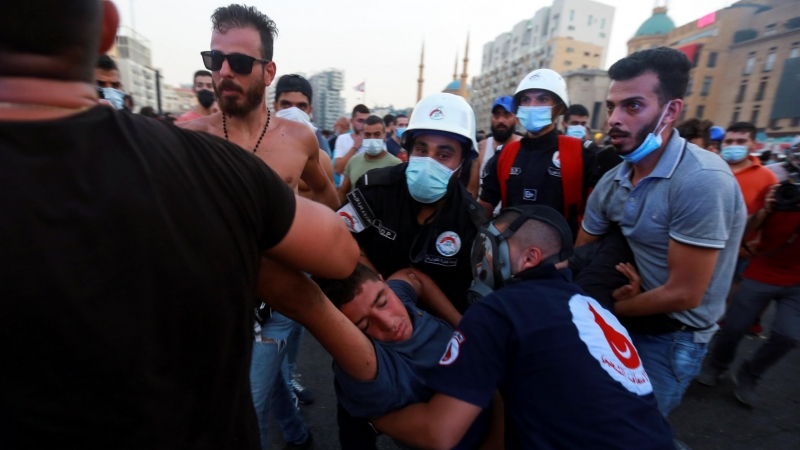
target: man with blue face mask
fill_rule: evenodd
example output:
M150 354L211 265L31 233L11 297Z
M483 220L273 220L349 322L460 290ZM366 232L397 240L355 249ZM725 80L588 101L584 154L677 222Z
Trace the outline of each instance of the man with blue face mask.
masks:
M430 277L461 313L468 307L467 293L472 281L470 251L479 228L486 220L481 207L459 181L461 167L466 160L477 156L477 144L474 139L476 126L473 110L462 97L445 93L438 93L423 98L415 107L401 139L402 146L409 153L409 162L389 167L372 170L357 180L356 188L346 196L346 203L339 211L362 250L361 262L386 278L403 268L414 267ZM338 413L340 431L340 438L343 448L372 448L364 440L374 442L374 433L370 436L369 426L362 421L361 426L340 407ZM363 429L364 434L351 430Z
M482 184L479 199L487 217L491 217L497 205L501 203L503 208L528 205L542 205L551 207L564 215L574 233L576 234L590 185L596 147L595 143L568 136L560 136L555 125L557 118L567 112L569 104L566 82L558 73L549 69L540 69L527 74L520 83L513 98L513 105L519 124L526 134L522 140L505 145L500 152L491 158L482 172Z
M680 401L691 380L699 373L703 356L724 312L746 219L746 210L741 191L728 165L716 155L686 141L672 127L684 106L682 98L686 91L691 63L682 52L662 47L637 52L615 63L609 70L611 81L607 98L609 137L624 162L601 177L589 199L576 247L597 241L617 224L632 250L640 274L632 277L624 295L615 295L614 311L628 330L647 370L662 414L666 416Z
M565 135L577 138L583 140L587 140L591 139L591 134L588 127L589 121L589 113L585 106L578 104L572 104L564 116L563 125L563 130Z
M122 89L122 84L119 78L119 71L116 64L112 58L107 55L103 54L98 59L95 69L96 86L103 92L103 99L107 101L116 109L123 109L125 93Z

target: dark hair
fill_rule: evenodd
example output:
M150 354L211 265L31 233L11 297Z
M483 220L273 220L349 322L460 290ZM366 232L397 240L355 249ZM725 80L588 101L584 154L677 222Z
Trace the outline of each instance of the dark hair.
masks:
M351 117L355 117L357 113L368 114L370 113L370 111L367 106L366 106L362 104L358 104L353 108Z
M400 114L396 116L395 117L395 122L397 119L404 118L408 118L408 116L404 114Z
M383 117L383 120L386 126L392 125L395 124L396 120L395 116L391 114L388 114Z
M0 75L12 76L17 75L26 76L37 75L57 79L87 81L93 79L93 70L99 48L103 18L103 3L96 0L71 0L67 2L52 0L26 0L24 1L3 1L0 17L0 49L3 62L0 66ZM16 61L15 55L33 55L62 58L57 66L32 68L26 61Z
M770 150L764 150L759 156L760 161L764 164L768 163L770 160L772 156L772 151Z
M589 112L585 106L578 104L572 104L568 109L566 114L564 118L565 122L569 120L571 115L580 116L589 116Z
M273 44L278 32L275 22L255 8L244 5L231 4L230 6L217 8L211 16L213 28L214 30L224 34L230 29L235 28L250 28L255 29L259 33L261 41L261 57L271 61L273 57Z
M103 54L98 57L96 65L96 68L107 71L114 70L119 70L114 60L110 56Z
M202 76L212 77L212 73L206 70L199 70L195 72L193 78L193 83L195 82L197 77Z
M139 114L150 118L157 118L158 116L153 107L149 106L145 106L140 109Z
M739 133L744 132L748 132L752 140L755 141L756 139L757 129L752 123L746 122L737 122L727 128L726 132L734 132Z
M682 99L687 89L689 74L692 64L683 52L666 47L653 48L636 52L618 61L611 66L608 72L610 79L616 81L624 81L638 77L647 72L655 73L660 81L655 93L658 95L660 106L674 99Z
M708 147L710 143L710 130L713 124L710 120L702 120L698 118L692 118L683 122L676 127L681 137L685 138L687 140L691 140L699 138L703 139L703 146Z
M371 115L365 120L364 125L366 126L370 125L381 124L384 128L384 130L386 125L385 125L384 121L380 117L375 115Z
M340 310L342 306L351 301L362 292L362 285L369 281L380 281L378 274L368 267L359 263L352 274L343 280L335 280L318 278L314 277L313 279L328 298Z

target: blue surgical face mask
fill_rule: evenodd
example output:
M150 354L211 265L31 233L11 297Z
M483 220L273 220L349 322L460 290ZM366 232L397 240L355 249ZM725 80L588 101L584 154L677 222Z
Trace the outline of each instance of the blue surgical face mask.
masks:
M747 158L749 151L749 147L740 145L732 145L728 146L722 146L720 153L723 159L728 163L735 164L740 162Z
M567 127L566 135L580 139L585 138L586 134L586 127L582 125L571 125Z
M400 139L401 138L403 133L405 132L407 128L399 127L397 127L395 133L398 139Z
M426 204L434 203L443 197L446 193L450 179L455 170L450 169L440 163L429 157L423 157L411 156L406 171L406 178L410 194L416 201Z
M538 132L552 123L552 106L519 106L516 115L521 125L530 133L538 133Z
M637 163L657 149L660 148L663 142L662 134L664 130L658 131L665 115L671 103L671 100L665 107L657 124L654 131L650 133L639 147L630 153L625 155L620 155L621 158L626 161L633 164Z
M364 139L362 143L365 153L371 156L376 156L380 154L384 149L384 141L381 139Z
M101 88L104 94L104 98L112 104L114 108L118 110L123 109L124 105L124 99L125 93L119 90L112 88Z

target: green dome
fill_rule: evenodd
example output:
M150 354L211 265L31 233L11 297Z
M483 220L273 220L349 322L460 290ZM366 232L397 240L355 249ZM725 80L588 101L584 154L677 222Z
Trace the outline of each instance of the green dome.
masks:
M675 28L674 22L667 15L665 10L654 11L653 15L649 18L640 26L635 35L635 37L651 35L656 35L667 34Z

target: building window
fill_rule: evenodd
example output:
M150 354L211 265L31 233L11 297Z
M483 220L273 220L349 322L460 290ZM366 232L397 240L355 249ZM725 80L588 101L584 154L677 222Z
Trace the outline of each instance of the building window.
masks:
M574 51L574 49L570 47L569 46L566 50L567 53L573 53Z
M740 86L739 92L737 96L735 101L736 103L740 103L744 100L746 92L747 84L746 82L743 82Z
M736 108L734 111L731 122L732 124L735 123L739 122L740 112L740 108Z
M764 33L764 36L770 36L775 34L776 32L776 24L773 23L766 26L766 29Z
M755 99L755 101L760 101L764 99L767 82L766 80L762 80L760 83Z
M605 38L606 36L606 34L601 32L600 34L599 34L601 38Z
M688 108L689 110L689 105L684 105L684 107L681 112L679 118L679 122L683 122L685 119Z
M588 52L584 52L584 56L589 57L590 55L590 53Z
M707 66L708 68L712 68L716 67L717 57L717 52L710 52L709 54Z
M570 10L569 19L571 21L573 21L574 17L575 10L574 12L574 10Z
M754 66L755 60L755 55L750 55L752 56L749 56L745 67L743 73L745 75L747 75L751 74Z
M709 76L705 76L707 77L704 77L701 89L700 95L704 97L709 95L712 79L713 78Z
M760 107L756 106L753 110L751 116L750 123L757 127L757 123L759 116L760 111Z
M601 21L600 30L604 29L605 25L605 18L602 18Z
M685 96L689 97L692 93L693 85L693 78L691 78L688 80L687 89L685 95Z
M564 64L566 66L571 66L572 62L571 64L571 61L565 61Z
M767 72L772 70L774 66L776 57L776 52L775 50L771 50L768 55L764 66L764 72Z
M779 123L781 119L771 119L770 121L769 128L773 130L778 130L782 128L779 125Z
M800 126L800 117L796 117L791 119L791 127L796 127Z
M796 45L792 47L790 51L789 58L795 58L800 56L800 47Z
M704 113L705 105L699 105L697 108L696 113L696 117L699 118L703 118Z
M575 27L573 25L569 25L568 28L568 30L575 30Z

